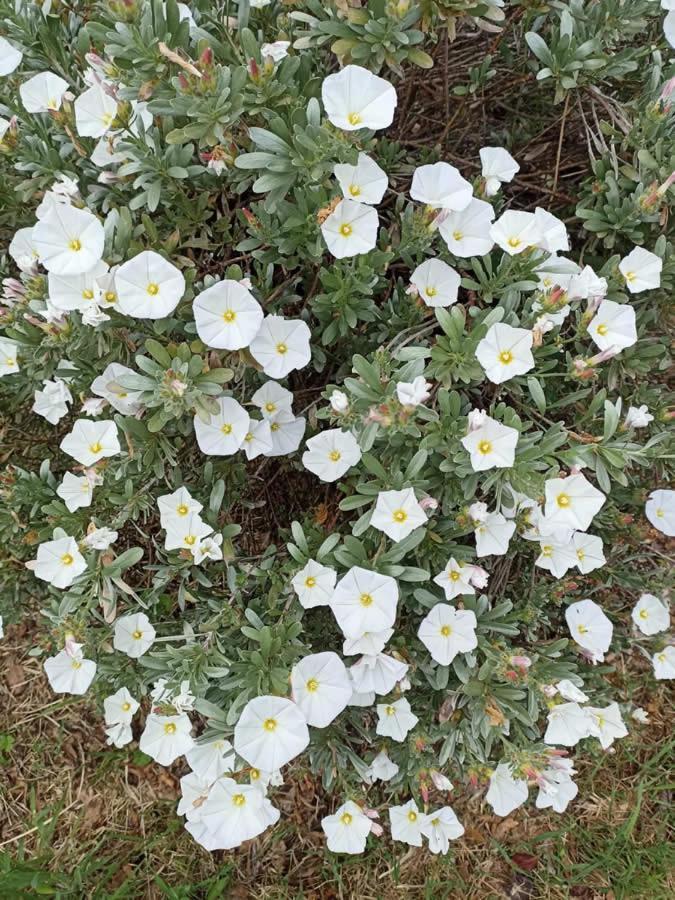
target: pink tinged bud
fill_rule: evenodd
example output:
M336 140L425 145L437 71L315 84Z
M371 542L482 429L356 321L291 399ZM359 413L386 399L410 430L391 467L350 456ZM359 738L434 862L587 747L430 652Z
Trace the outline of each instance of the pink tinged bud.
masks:
M617 346L613 346L586 360L588 366L596 366L615 357L620 351Z
M420 507L425 511L429 510L433 511L437 509L439 505L437 500L432 497L424 497L419 503Z
M379 818L379 812L372 808L367 807L363 807L362 811L367 817L371 819L375 819Z
M660 197L664 194L675 180L675 172L673 172L664 182L657 191L657 195Z
M662 88L661 93L659 99L665 101L669 99L675 90L675 76L666 82Z
M483 426L487 417L487 412L475 409L468 414L468 434L478 429Z
M453 789L453 784L447 777L437 770L430 770L429 774L433 783L437 790L442 791L449 791Z
M578 465L573 465L570 469L569 474L570 476L580 474L582 471L582 467Z
M429 800L429 789L426 783L422 782L420 786L420 792L425 804L428 804Z
M587 315L594 315L600 305L602 301L603 297L599 296L590 296L588 300L587 309Z
M546 697L551 698L555 696L558 692L556 686L552 685L546 685L542 686L542 691Z
M532 663L530 658L526 656L518 655L513 655L510 660L511 664L517 667L517 668L526 669L530 667Z
M440 210L438 214L431 222L429 228L432 230L436 230L443 222L447 218L449 214L449 210Z
M254 80L258 78L260 74L260 71L256 61L252 58L250 58L247 66L249 73Z
M377 837L381 837L384 833L384 830L382 826L375 822L371 822L371 833Z

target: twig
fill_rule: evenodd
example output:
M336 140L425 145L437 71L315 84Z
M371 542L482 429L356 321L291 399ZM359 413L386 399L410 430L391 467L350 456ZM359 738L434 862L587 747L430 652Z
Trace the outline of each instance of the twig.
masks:
M564 136L566 121L569 106L570 96L569 91L566 96L561 123L557 151L552 193L555 194L557 187L560 165L562 148Z

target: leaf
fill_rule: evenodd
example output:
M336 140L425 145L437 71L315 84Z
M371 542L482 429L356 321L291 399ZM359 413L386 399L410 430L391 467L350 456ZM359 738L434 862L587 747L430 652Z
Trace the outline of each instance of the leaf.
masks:
M530 376L527 380L528 389L540 413L545 414L547 405L546 398L543 389L539 380L535 376Z

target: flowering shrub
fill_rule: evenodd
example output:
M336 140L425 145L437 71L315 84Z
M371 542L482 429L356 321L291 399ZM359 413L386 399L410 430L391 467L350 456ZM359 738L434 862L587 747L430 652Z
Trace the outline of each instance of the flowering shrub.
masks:
M27 595L39 598L45 628L36 648L53 692L89 696L98 704L110 745L120 749L133 741L159 765L184 764L179 812L193 838L210 850L237 847L279 820L273 794L295 760L321 776L334 812L321 821L330 851L360 853L387 818L392 838L442 854L464 829L447 800L452 778L479 788L498 817L528 801L562 812L577 793L571 751L606 750L645 714L611 688L612 662L623 652L644 657L646 678L674 678L665 570L647 566L639 545L675 534L663 332L675 271L667 224L675 157L671 96L659 10L646 1L560 4L543 12L520 8L515 20L526 89L566 117L582 88L609 111L610 121L585 128L596 160L579 190L573 228L542 206L520 208L510 195L520 162L496 140L456 167L437 145L393 139L397 115L408 118L412 72L429 67L461 28L501 32L507 13L501 2L229 3L119 0L97 3L4 3L0 47L4 281L0 320L0 391L8 452L2 481L3 613L15 621ZM488 55L455 94L469 97L494 75ZM609 95L629 74L640 86L622 106ZM631 597L632 615L612 598L618 591ZM562 130L551 196L558 187Z

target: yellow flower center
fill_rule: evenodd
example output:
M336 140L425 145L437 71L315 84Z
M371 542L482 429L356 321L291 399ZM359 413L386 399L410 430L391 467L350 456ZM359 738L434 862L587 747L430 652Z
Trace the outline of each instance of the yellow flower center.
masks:
M410 810L407 815L408 820L412 823L416 821L418 817L417 813L412 810Z
M273 718L268 718L263 722L263 727L266 731L270 732L274 732L277 727L277 721Z
M250 780L253 781L257 781L260 777L261 772L257 769L253 768L250 771Z
M334 450L329 453L329 457L330 461L335 462L339 461L341 458L341 454L338 450Z
M127 712L131 709L131 704L128 702L124 702L121 707L122 711Z
M71 251L77 252L81 250L82 245L79 239L74 239L69 242L68 246Z
M455 241L461 241L464 235L461 231L454 231L452 235L452 236Z
M564 493L562 493L556 497L556 502L559 508L568 508L571 502L569 496Z
M270 401L265 404L265 410L269 413L273 413L277 410L276 404Z
M94 293L91 289L86 289L82 291L82 296L84 300L92 300L94 297Z
M171 735L175 733L176 731L176 725L173 723L166 723L164 726L164 733L167 735Z
M433 297L437 295L437 288L433 286L427 286L425 290L426 295L429 297Z
M579 634L582 635L587 634L589 630L586 626L582 625L579 625L577 629Z
M147 288L147 293L152 296L156 296L159 292L159 285L155 283L150 283Z
M507 242L509 247L514 248L514 249L520 246L522 240L517 237L510 237Z
M608 327L606 324L602 323L597 326L596 331L598 335L602 336L606 335L608 331Z
M579 549L576 554L579 561L583 561L585 557L585 552L583 549Z
M508 365L512 363L513 359L513 353L509 350L505 350L500 352L498 356L498 360L504 365Z
M657 655L657 660L663 664L666 660L666 655L665 653L661 653Z
M104 113L102 117L102 122L106 127L111 125L111 124L113 120L113 116L112 115L108 113Z
M385 708L385 712L387 716L392 716L396 713L394 707L389 705Z
M140 630L136 630L132 633L132 637L136 640L140 640L142 638L143 634Z
M343 223L339 229L339 233L344 237L349 237L352 233L353 230L351 225L347 223Z
M647 619L649 614L647 609L642 608L639 612L639 617L644 620L646 620Z
M184 543L189 546L191 546L195 545L197 539L196 536L192 535L187 535L184 539Z
M96 454L100 453L102 449L102 445L98 441L91 445L90 445L89 449L92 454Z
M408 515L403 509L399 509L394 511L392 517L394 521L398 523L402 523L406 521L408 517Z
M317 691L319 686L318 681L312 678L307 681L306 686L307 691L313 693Z
M362 120L361 114L353 112L348 115L348 122L353 126L360 124Z
M65 566L69 566L73 564L74 560L73 556L68 553L61 556L61 563Z
M343 825L348 826L351 824L353 818L351 814L350 814L346 812L341 816L340 820Z
M288 352L288 348L286 344L282 342L281 342L276 345L276 352L281 355L283 355L287 353Z
M253 435L251 432L247 432L247 433L244 438L244 442L250 443L253 439Z
M317 578L310 576L306 578L305 583L305 587L310 588L311 588L315 587L316 583L316 579Z
M460 578L460 573L455 570L451 570L448 574L449 579L454 582L458 581Z
M373 598L371 594L367 593L363 593L360 597L360 602L362 606L367 607L371 606L373 602Z
M552 555L552 551L553 549L551 545L545 545L541 547L542 556L546 557L550 557Z
M221 428L221 432L226 435L227 435L231 434L232 430L232 425L228 423L224 423Z
M636 278L636 273L632 271L628 271L630 272L625 273L625 279L628 283L632 283Z
M72 660L71 664L71 668L75 670L79 670L81 668L82 664L79 660Z
M232 800L233 804L237 807L241 807L246 804L246 799L244 795L240 793L233 795Z
M449 637L452 633L452 628L448 625L443 625L440 630L440 634L444 637Z
M177 507L177 511L178 515L183 516L187 515L189 511L188 507L186 504L182 504Z
M116 295L113 291L108 291L104 294L104 298L106 302L110 303L114 303L116 299Z
M236 320L236 313L232 310L227 309L223 314L223 318L225 322L230 323Z
M665 514L664 510L661 508L660 508L656 510L656 516L659 518L663 518Z
M273 432L279 431L280 427L279 423L273 423L270 426L270 430Z
M478 445L478 449L479 453L483 455L489 455L492 451L492 443L487 440L482 440Z
M361 189L358 185L354 184L351 184L348 189L351 196L356 197L360 195L361 193Z

